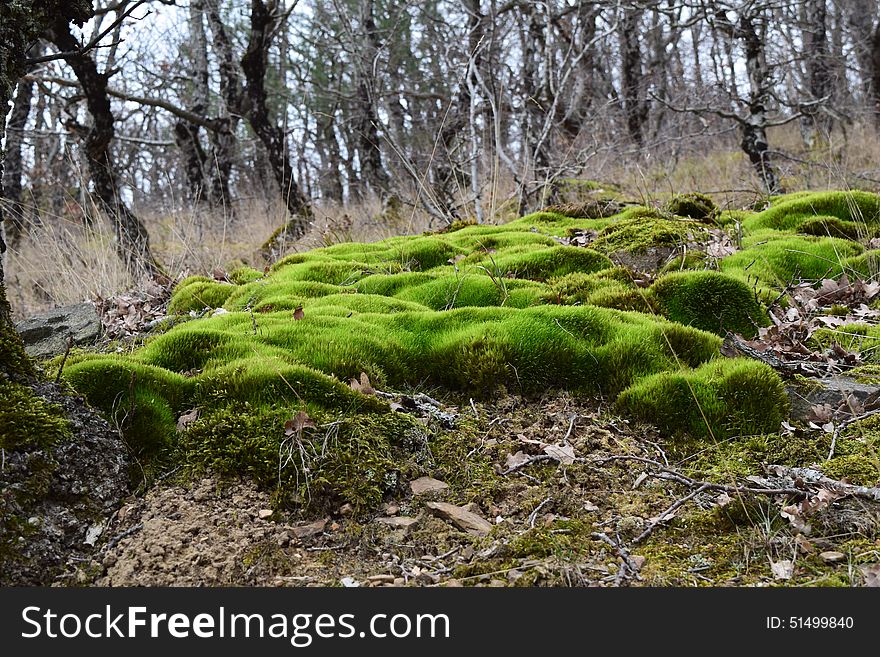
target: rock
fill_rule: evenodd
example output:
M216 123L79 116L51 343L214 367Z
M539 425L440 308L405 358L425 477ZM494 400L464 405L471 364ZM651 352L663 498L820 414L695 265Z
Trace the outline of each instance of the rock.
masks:
M844 553L837 551L826 551L819 554L819 558L824 562L828 564L837 563L841 562L847 559Z
M261 519L266 519L270 518L273 514L275 512L271 509L260 509L258 512L258 517Z
M880 397L880 386L865 384L860 383L848 377L836 377L827 379L811 379L807 381L790 383L786 385L786 391L791 401L791 418L797 420L806 420L810 414L811 407L817 405L828 404L834 409L838 408L850 394L862 403L870 396L876 394Z
M73 346L93 345L101 335L101 323L93 305L88 302L60 307L24 320L16 324L16 329L23 341L28 355L37 359L47 359L66 352L68 335L73 339Z
M485 536L490 532L493 526L486 520L480 516L461 507L451 504L440 502L429 502L425 505L434 515L444 520L469 533L479 536Z
M84 563L88 563L100 546L99 531L129 493L129 458L127 448L109 424L79 399L63 393L53 384L37 384L35 392L50 402L61 406L71 425L72 434L70 439L49 448L5 450L1 474L3 493L0 497L0 519L20 519L19 524L0 521L0 545L5 550L0 562L0 586L32 586L71 583ZM28 523L28 540L17 542L19 526Z
M448 489L448 485L444 482L430 477L421 477L410 482L410 485L413 495L418 496L442 490Z
M328 522L328 519L322 519L304 525L296 526L291 528L291 533L299 539L311 537L323 532Z
M395 579L395 575L383 574L368 576L367 580L372 583L393 583Z
M393 517L381 517L376 519L376 522L395 528L406 528L417 522L416 518L401 516L395 516Z

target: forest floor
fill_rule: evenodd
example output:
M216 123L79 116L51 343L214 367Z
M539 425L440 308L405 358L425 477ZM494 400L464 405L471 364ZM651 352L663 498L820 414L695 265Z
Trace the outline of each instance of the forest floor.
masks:
M441 429L461 454L460 469L478 472L474 486L479 492L467 504L442 481L428 477L410 481L403 496L388 498L374 514L358 520L345 505L311 521L272 508L271 496L250 480L206 476L157 485L142 497L130 498L104 532L109 541L89 570L93 584L112 586L765 586L777 585L818 586L878 585L880 502L854 496L815 505L808 528L786 520L782 509L793 501L783 490L800 485L766 465L767 478L747 480L722 470L707 474L716 485L699 479L707 462L669 462L659 431L615 416L601 399L575 399L564 393L530 401L509 394L489 404L461 400L461 405L442 407L468 425L467 430ZM816 437L789 437L801 451L810 451ZM446 512L430 505L456 503ZM753 490L783 488L773 495Z
M264 268L216 269L209 275L97 300L107 338L97 349L75 351L45 363L46 371L101 411L129 449L134 493L109 519L90 528L96 558L73 563L72 582L97 585L552 586L871 586L880 584L880 282L880 197L865 192L795 193L756 207L722 211L703 195L676 196L659 208L595 195L590 187L584 202L553 207L497 226L459 222L440 231L370 243L347 242L289 255ZM825 394L841 380L861 385L862 396Z

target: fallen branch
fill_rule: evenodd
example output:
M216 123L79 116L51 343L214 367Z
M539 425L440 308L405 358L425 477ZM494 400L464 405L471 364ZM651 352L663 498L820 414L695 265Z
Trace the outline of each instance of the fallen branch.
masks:
M763 362L787 378L796 375L815 377L825 376L827 372L823 372L812 363L804 361L783 361L771 353L759 351L741 338L728 331L721 348L721 353L729 358L738 355L742 355Z

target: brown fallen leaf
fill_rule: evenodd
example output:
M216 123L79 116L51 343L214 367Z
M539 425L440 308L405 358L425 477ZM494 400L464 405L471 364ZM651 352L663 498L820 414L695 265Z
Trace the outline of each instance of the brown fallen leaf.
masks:
M304 313L302 305L298 305L294 311L293 315L293 319L299 321L297 320L302 320L304 317Z
M181 432L190 424L195 421L199 418L199 409L194 408L180 416L177 423L177 431Z
M289 437L294 434L300 435L304 428L316 428L316 424L314 422L305 411L299 411L293 418L285 422L285 435Z
M573 446L569 445L560 446L551 444L544 447L543 449L544 453L558 461L563 465L570 465L574 463L576 459Z
M375 390L372 386L368 376L365 372L360 372L360 380L352 378L349 383L350 386L353 390L361 392L367 395L375 395Z
M872 564L864 565L859 568L864 578L864 587L880 587L880 563L874 563Z

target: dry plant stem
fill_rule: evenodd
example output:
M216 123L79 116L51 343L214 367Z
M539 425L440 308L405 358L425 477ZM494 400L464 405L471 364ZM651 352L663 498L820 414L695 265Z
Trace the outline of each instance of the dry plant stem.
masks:
M829 454L826 460L830 460L833 458L836 447L837 440L844 429L850 425L873 416L880 413L880 408L877 408L855 417L853 417L843 421L835 427L832 437L831 448L830 446Z
M590 537L605 543L614 549L618 554L623 562L615 578L615 583L619 585L623 580L632 577L639 579L638 568L632 560L628 550L618 542L610 538L607 534L599 532L593 532Z

